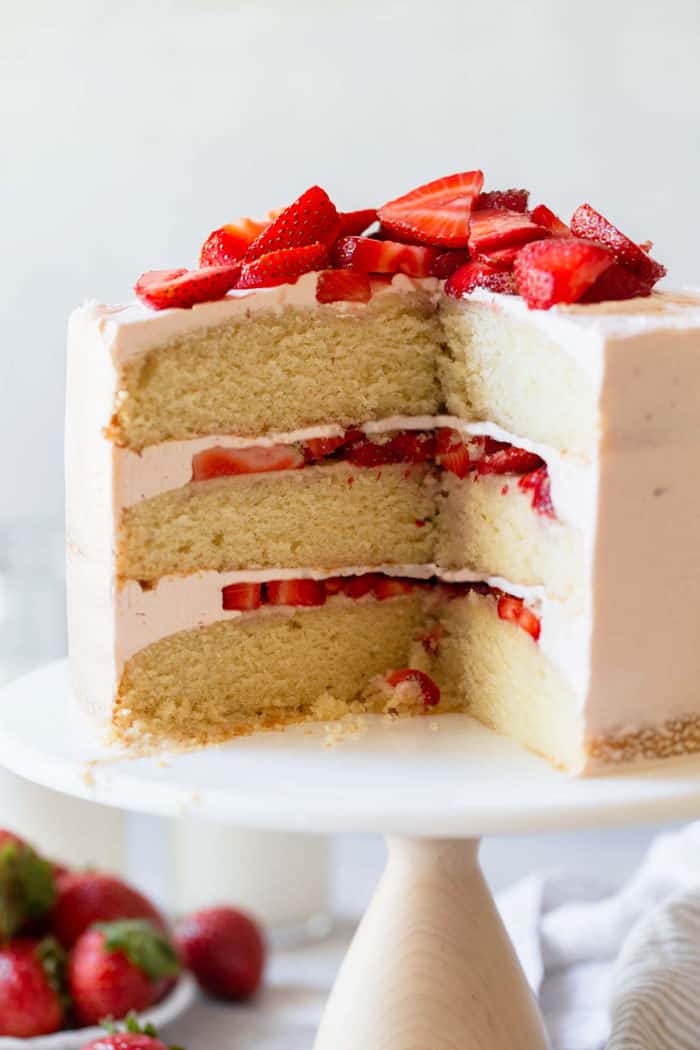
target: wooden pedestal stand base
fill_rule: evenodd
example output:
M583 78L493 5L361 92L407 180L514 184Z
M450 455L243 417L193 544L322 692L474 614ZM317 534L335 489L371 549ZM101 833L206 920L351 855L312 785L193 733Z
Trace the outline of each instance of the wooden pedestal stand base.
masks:
M478 864L478 840L441 840L401 838L388 839L390 860L343 963L324 1015L313 1050L456 1050L546 1050L547 1040L539 1012Z

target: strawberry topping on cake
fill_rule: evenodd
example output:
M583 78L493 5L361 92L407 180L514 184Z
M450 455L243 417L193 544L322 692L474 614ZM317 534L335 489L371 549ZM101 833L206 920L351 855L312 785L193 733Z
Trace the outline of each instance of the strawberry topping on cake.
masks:
M467 263L454 272L448 279L445 286L445 293L455 298L462 298L477 288L483 288L503 294L517 294L517 287L515 278L512 272L482 261L474 261Z
M242 259L250 245L270 224L266 221L259 221L249 218L241 218L235 222L223 226L213 231L208 237L201 248L199 261L200 267L230 264Z
M235 263L227 265L206 266L198 270L190 271L183 268L171 270L148 271L141 275L135 286L135 292L140 299L154 309L158 310L175 307L187 308L199 303L221 299L229 290L236 287L241 274L241 264Z
M535 207L530 214L532 221L538 225L542 226L549 230L550 234L555 237L572 237L572 230L552 211L546 205L542 204Z
M511 188L503 191L498 190L481 193L476 203L476 210L496 208L523 213L527 212L529 197L529 190Z
M432 268L438 258L439 252L433 248L417 246L388 240L378 240L366 237L347 237L338 242L335 248L333 258L336 266L355 270L365 273L403 273L415 277L426 277L431 275Z
M304 273L325 267L328 263L328 249L322 242L314 242L309 245L277 249L260 255L243 263L236 287L242 289L271 286L293 282Z
M338 301L367 302L371 299L371 286L368 276L364 273L333 269L322 271L319 275L316 290L316 298L319 303L332 303Z
M609 251L596 243L575 238L567 239L562 238L531 243L519 253L515 261L514 270L519 293L531 308L547 309L558 303L573 303L578 301L597 279L614 261Z
M315 297L319 303L370 302L374 286L396 274L445 280L444 294L460 299L479 289L522 297L530 309L548 309L558 304L602 302L650 295L656 282L666 274L665 267L649 256L650 242L636 243L587 203L576 208L569 227L544 203L528 211L529 191L521 188L483 191L483 172L472 170L433 180L381 206L340 213L325 190L315 184L287 207L261 220L244 217L213 230L200 248L200 270L177 269L144 273L134 286L137 296L153 309L184 308L221 298L234 289L249 290L291 283L307 272L320 270ZM366 234L379 221L377 233Z
M383 229L398 239L413 243L454 248L466 247L469 243L471 211L483 185L483 172L477 170L457 174L435 180L389 202L377 211Z
M469 249L472 255L482 252L489 252L522 245L530 241L542 239L548 235L542 227L533 222L527 214L498 208L491 208L477 211L472 215L469 240Z
M254 260L264 255L284 249L302 248L317 243L322 243L329 249L338 237L340 226L340 220L336 209L326 192L320 186L313 186L302 194L299 198L281 212L259 235L249 246L245 255L247 261Z
M377 220L377 213L375 209L362 209L360 210L344 213L339 213L339 221L340 223L338 235L339 239L347 236L360 235L366 232L368 228L374 224Z
M576 236L602 244L609 249L615 260L630 271L655 282L666 274L666 268L651 258L641 246L636 244L609 221L588 204L582 204L574 213L571 223L571 230Z

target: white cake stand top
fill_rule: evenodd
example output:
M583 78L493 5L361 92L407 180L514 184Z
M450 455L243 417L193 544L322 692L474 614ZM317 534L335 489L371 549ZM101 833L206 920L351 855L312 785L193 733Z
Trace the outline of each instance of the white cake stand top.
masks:
M302 727L240 739L226 746L161 758L127 759L105 749L75 710L70 691L67 662L60 660L14 682L0 691L0 764L23 777L59 791L114 806L166 816L192 814L243 827L325 832L371 831L434 837L461 837L698 817L700 813L700 758L643 765L617 775L572 779L461 714L409 720L389 725L384 718L367 719L368 729L328 747L327 729Z

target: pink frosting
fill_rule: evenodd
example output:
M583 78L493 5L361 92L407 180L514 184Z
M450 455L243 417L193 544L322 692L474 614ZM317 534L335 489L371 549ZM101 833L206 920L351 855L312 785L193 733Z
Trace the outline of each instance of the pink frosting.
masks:
M529 312L519 298L480 293L473 297L538 328L584 367L598 388L600 442L592 462L584 463L487 424L444 423L486 433L537 452L548 462L557 513L581 528L587 538L591 586L583 609L552 601L536 588L526 595L542 617L541 651L571 680L579 698L586 733L591 736L632 731L643 725L700 712L698 622L691 597L700 590L700 555L697 542L700 492L693 483L700 454L700 416L696 408L700 380L700 297L694 293L657 293L647 300ZM219 589L227 583L256 574L198 574L184 579L166 578L150 592L133 583L119 589L112 575L115 522L123 505L189 481L192 453L212 444L251 443L250 438L223 436L162 444L140 456L112 447L102 434L118 392L118 368L123 361L188 330L290 305L315 308L315 275L307 275L295 284L182 310L154 313L139 304L117 309L91 306L76 312L71 320L66 434L71 649L79 694L98 716L109 718L114 687L124 660L139 648L174 630L222 618ZM437 284L396 277L391 288L408 294L419 287L437 297ZM393 573L432 575L436 566L392 567ZM425 427L443 419L426 417L400 424ZM294 569L288 575L325 574L322 570ZM507 580L497 584L516 594L524 591ZM375 421L366 428L391 429L390 421ZM353 311L364 309L363 304L344 304ZM276 442L286 435L274 435L262 441Z

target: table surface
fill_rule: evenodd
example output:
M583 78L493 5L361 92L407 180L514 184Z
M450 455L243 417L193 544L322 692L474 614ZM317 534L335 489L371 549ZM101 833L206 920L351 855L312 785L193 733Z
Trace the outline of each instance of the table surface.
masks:
M390 722L383 717L367 718L365 731L344 735L329 748L327 729L301 727L239 739L230 745L162 758L124 758L105 748L78 713L70 692L67 661L58 661L11 683L0 694L0 763L19 775L62 792L137 811L177 817L185 812L238 826L305 831L373 831L432 836L466 836L574 828L695 817L700 811L700 758L638 766L622 774L575 779L554 771L548 764L461 714Z
M355 924L340 923L329 938L293 949L272 952L263 988L252 1002L244 1004L226 1004L200 997L196 1004L176 1022L165 1027L159 1033L166 1042L186 1047L190 1050L210 1050L226 1047L245 1050L308 1050L312 1046L322 1011L334 978L349 944Z

